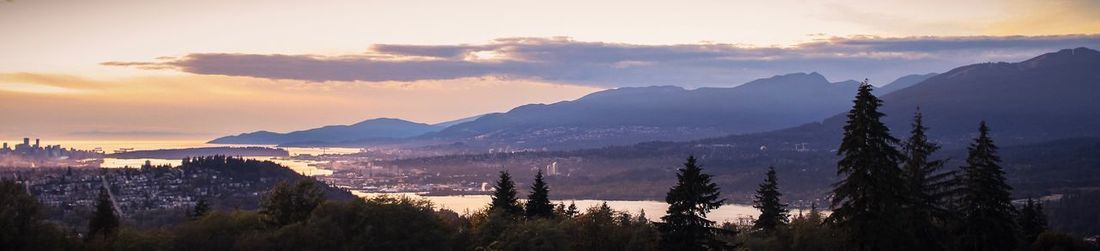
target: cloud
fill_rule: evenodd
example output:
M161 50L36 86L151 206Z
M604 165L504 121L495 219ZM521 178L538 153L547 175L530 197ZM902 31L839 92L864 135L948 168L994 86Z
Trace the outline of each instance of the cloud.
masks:
M105 62L104 65L136 67L144 69L172 69L195 74L241 76L271 79L286 79L318 82L335 81L364 81L368 82L438 80L484 77L537 80L602 87L634 86L664 84L687 86L728 86L778 74L816 71L836 80L869 78L883 84L908 73L943 72L962 65L994 61L1017 61L1064 48L1085 47L1100 48L1100 35L1060 35L1056 36L976 36L954 37L909 37L891 38L864 36L822 39L786 47L750 47L731 44L711 44L645 45L576 41L565 37L543 38L505 38L479 45L413 45L385 44L373 45L367 53L338 56L259 54L197 53L177 58L165 58L150 62Z
M203 134L188 132L169 131L147 130L121 130L115 131L93 130L87 131L76 131L67 133L68 136L89 137L130 137L153 138L176 137L185 137L204 136Z
M4 111L0 126L0 139L21 137L25 135L46 138L85 139L162 139L195 140L258 130L289 131L335 124L350 124L370 118L393 117L428 123L447 121L488 112L500 112L529 103L549 103L575 99L598 90L591 87L534 81L487 78L466 78L449 80L401 82L397 81L373 82L353 82L331 81L324 84L298 80L272 80L248 77L184 74L171 74L100 79L71 75L43 73L0 73L0 111ZM30 93L24 91L7 91L2 88L10 83L78 89L82 92L67 94Z

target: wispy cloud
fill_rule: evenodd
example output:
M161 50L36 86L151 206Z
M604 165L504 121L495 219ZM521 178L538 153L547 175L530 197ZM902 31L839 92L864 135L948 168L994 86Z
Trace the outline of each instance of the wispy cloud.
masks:
M70 132L66 135L72 136L87 137L131 137L152 138L175 137L185 137L206 136L202 134L190 132L168 131L152 130L118 130L114 131L94 130L87 131L80 131Z
M170 69L197 74L243 76L271 79L289 79L319 82L332 81L399 81L440 80L479 77L528 79L604 87L668 84L688 86L717 85L735 85L759 78L783 73L817 71L836 80L869 78L881 83L909 73L942 72L961 65L993 61L1015 61L1064 48L1083 47L1100 48L1100 35L1063 35L1059 36L994 36L885 38L868 36L823 39L787 47L750 47L728 44L644 45L577 41L567 38L506 38L479 45L411 45L387 44L373 45L367 53L339 56L258 54L199 53L149 62L105 62L104 65L138 67L144 69Z

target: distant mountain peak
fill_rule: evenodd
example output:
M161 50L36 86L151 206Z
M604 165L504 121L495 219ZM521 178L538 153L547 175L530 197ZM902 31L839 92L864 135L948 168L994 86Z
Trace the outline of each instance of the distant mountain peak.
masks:
M755 81L780 80L798 80L819 81L828 82L825 76L817 72L803 73L805 72L799 72L797 73L792 73L780 75L776 75L768 78L757 80Z
M1027 68L1058 67L1059 65L1080 63L1100 59L1100 51L1084 47L1077 47L1079 48L1067 49L1063 49L1056 52L1047 53L1019 63L1022 67Z
M393 118L376 118L349 125L328 125L322 127L285 133L279 133L267 131L258 131L251 133L244 133L232 136L221 137L213 140L208 143L233 144L274 144L279 145L291 143L311 142L318 143L339 143L343 141L389 138L404 138L416 136L440 130L442 127Z
M799 72L801 73L794 73L779 75L761 79L754 80L744 84L740 87L747 88L772 88L782 86L799 86L823 84L829 84L828 80L822 75L816 72L806 73Z
M895 91L903 89L917 84L937 75L937 73L928 73L926 74L912 74L901 77L885 85L878 87L874 89L877 95L885 95Z
M1018 63L998 62L981 63L959 67L937 77L950 78L958 78L975 77L975 74L1002 74L1006 72L1014 72L1023 71L1042 70L1065 71L1067 67L1071 68L1080 67L1089 68L1100 67L1100 51L1095 50L1083 47L1072 49L1063 49L1056 52L1046 53Z
M406 120L394 118L381 117L379 118L369 119L350 125L351 126L359 126L375 124L422 124L420 123L414 122Z
M686 90L682 87L667 85L660 86L634 87L623 87L605 90L592 93L579 98L578 100L586 100L617 96L645 95L678 92L684 91Z

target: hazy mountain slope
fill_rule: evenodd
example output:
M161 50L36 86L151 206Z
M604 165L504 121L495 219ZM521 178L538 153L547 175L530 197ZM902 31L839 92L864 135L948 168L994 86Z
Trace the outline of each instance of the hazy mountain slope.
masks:
M937 75L937 73L929 73L927 74L915 74L903 76L888 84L877 88L873 91L878 95L885 95L893 92L899 90L912 86Z
M997 141L1005 145L1034 143L1067 138L1100 136L1100 69L1100 52L1085 48L1077 48L1044 54L1019 63L988 63L963 66L925 80L913 86L880 96L885 101L881 111L887 115L884 120L897 138L904 138L910 127L912 115L919 106L925 117L925 123L931 128L929 135L949 147L964 147L976 133L978 122L984 119L988 122ZM808 125L754 135L739 135L703 140L707 142L754 142L763 144L769 142L806 142L811 147L833 149L839 141L841 128L847 119L842 112L817 125Z
M432 126L433 126L440 129L441 130L448 127L455 125L473 121L485 115L486 114L481 114L475 116L467 117L459 119L432 124Z
M924 114L932 135L946 141L968 140L976 130L979 121L986 120L1000 141L1007 144L1032 143L1063 138L1100 136L1100 52L1085 48L1078 48L1049 53L1018 63L992 63L971 65L957 68L924 81L917 85L882 96L885 102L883 112L887 114L886 121L897 132L907 131L911 115L919 106ZM826 125L838 128L844 120L839 116L827 121Z
M378 118L364 121L350 125L335 125L286 133L278 133L262 131L218 138L209 142L219 144L287 144L303 142L310 142L314 144L333 143L356 140L373 139L385 139L404 138L416 136L443 129L439 126L412 122L404 120L388 118Z
M576 100L549 104L537 104L521 106L505 113L489 114L474 121L452 126L430 136L435 139L449 140L478 145L522 147L577 148L631 143L655 140L687 140L736 133L759 132L792 126L821 119L844 110L851 95L857 87L855 82L830 83L822 75L815 73L797 73L756 80L733 88L702 88L691 90L669 86L612 89L591 94Z

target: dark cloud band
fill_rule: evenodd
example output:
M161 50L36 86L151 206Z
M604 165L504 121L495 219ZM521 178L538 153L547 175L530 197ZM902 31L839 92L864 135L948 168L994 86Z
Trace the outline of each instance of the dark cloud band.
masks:
M810 42L788 47L747 47L725 44L643 45L576 41L566 38L513 38L499 39L485 45L374 45L367 54L330 57L310 55L280 55L199 53L152 62L105 62L104 65L135 67L146 69L173 69L189 73L314 81L400 81L439 80L488 76L542 80L605 87L665 84L688 86L736 85L758 78L784 73L817 71L837 80L870 78L882 83L910 73L942 72L961 65L995 61L1017 61L1046 52L1067 48L1084 47L1100 48L1100 35L1066 35L1062 36L1027 36L919 37L893 38L865 37L835 38Z

